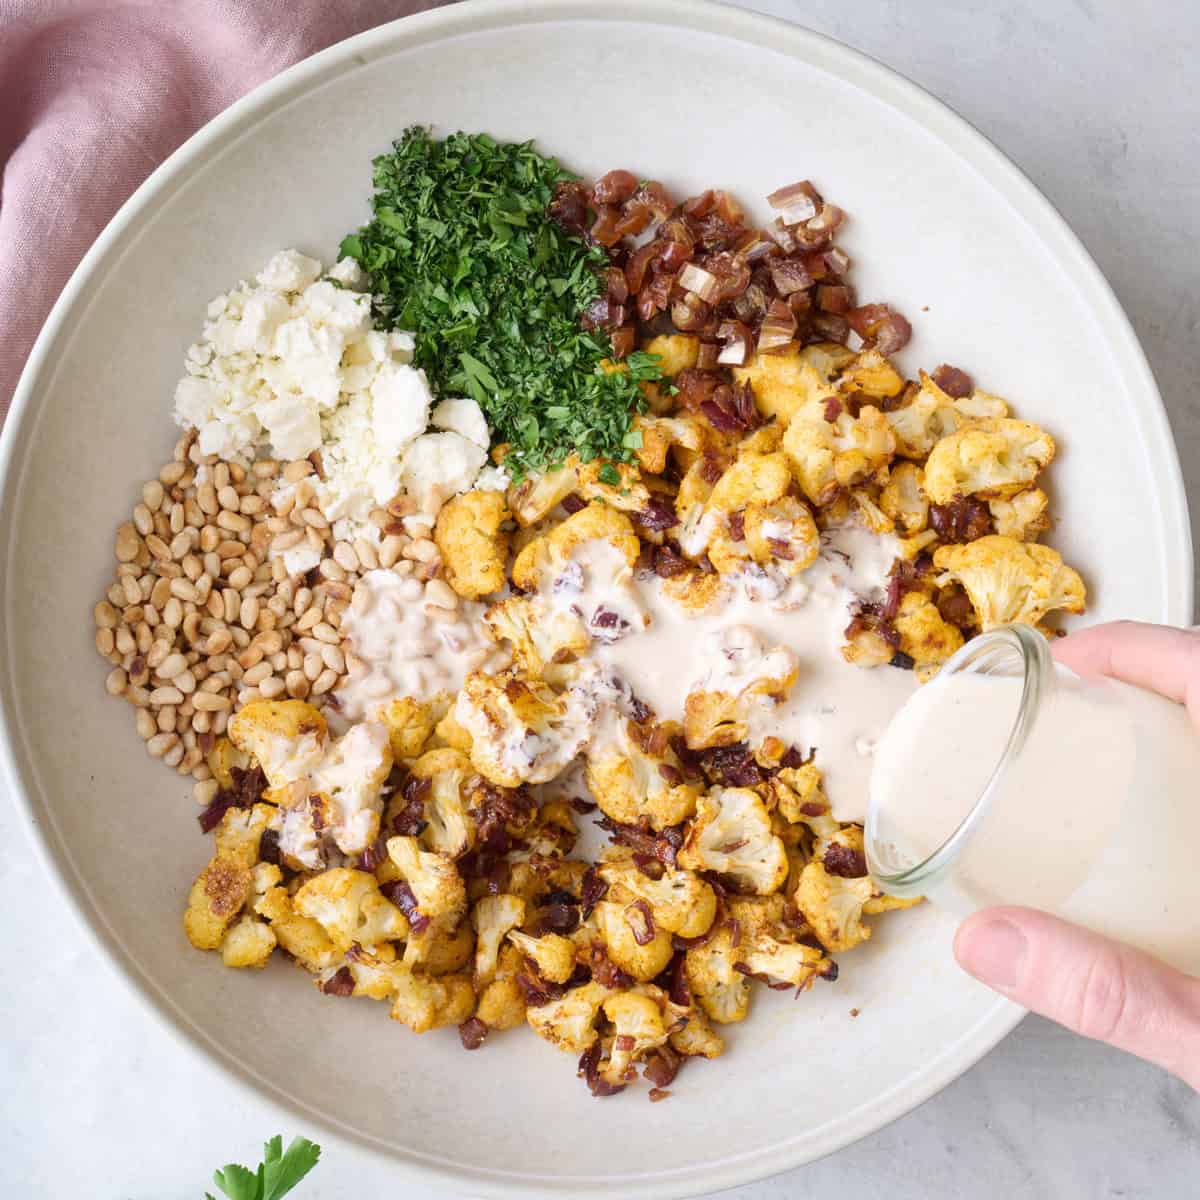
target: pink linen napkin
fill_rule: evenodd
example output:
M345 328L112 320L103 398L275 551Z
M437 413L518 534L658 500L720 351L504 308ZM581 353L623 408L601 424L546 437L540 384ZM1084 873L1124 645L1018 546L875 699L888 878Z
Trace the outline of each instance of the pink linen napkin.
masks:
M0 0L0 417L2 421L32 342L73 269L120 204L186 137L257 84L325 46L392 19L437 6L442 0L29 0Z

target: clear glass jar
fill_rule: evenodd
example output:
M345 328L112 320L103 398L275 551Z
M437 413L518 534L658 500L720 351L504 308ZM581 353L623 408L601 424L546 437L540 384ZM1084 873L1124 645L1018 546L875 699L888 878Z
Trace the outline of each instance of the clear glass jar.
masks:
M1181 704L1105 677L1082 678L1054 661L1042 634L1020 625L998 628L967 643L899 712L877 747L865 832L868 867L884 891L903 897L921 895L961 915L994 904L1022 904L1042 908L1134 944L1192 971L1200 970L1200 900L1195 863L1200 850L1200 740Z

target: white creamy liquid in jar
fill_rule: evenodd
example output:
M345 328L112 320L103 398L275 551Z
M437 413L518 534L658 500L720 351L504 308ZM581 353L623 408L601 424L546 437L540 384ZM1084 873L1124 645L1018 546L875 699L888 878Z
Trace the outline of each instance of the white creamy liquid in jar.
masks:
M961 912L995 904L1022 904L1045 909L1127 942L1191 971L1200 970L1200 921L1194 861L1200 852L1200 741L1183 708L1153 694L1115 681L1085 682L1057 667L1024 745L1006 765L988 809L943 883L930 883L929 899ZM916 865L939 847L972 810L1002 756L1019 707L1023 683L1021 677L959 673L935 680L915 694L896 716L876 749L871 784L871 803L885 862L890 845L900 863Z

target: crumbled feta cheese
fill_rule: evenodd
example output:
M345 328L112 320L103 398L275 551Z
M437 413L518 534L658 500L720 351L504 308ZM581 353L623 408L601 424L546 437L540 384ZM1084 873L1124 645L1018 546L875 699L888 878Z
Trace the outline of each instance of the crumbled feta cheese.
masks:
M348 257L340 259L328 273L329 277L346 287L356 291L364 291L367 286L367 276L355 259Z
M486 450L456 432L427 433L414 441L403 458L402 479L406 491L415 497L422 512L436 514L446 499L471 487L487 459Z
M476 401L469 398L449 398L440 402L432 411L431 422L436 428L458 433L486 450L490 443L490 431L483 413Z
M305 541L282 552L284 564L289 576L293 576L305 573L318 566L321 560L321 553Z
M511 478L504 466L493 466L489 465L482 470L477 477L474 485L477 490L486 491L507 491L511 483Z
M320 277L322 265L319 261L306 256L293 249L288 249L275 254L257 277L258 282L266 287L279 292L299 292Z
M321 450L324 478L316 484L318 499L328 519L348 538L372 531L367 520L372 509L386 504L400 491L407 470L416 492L436 505L453 493L469 488L485 462L490 430L479 407L470 399L443 400L431 417L440 430L425 447L415 448L430 423L433 398L424 372L411 366L415 345L412 333L374 329L366 276L353 259L344 259L326 274L321 263L292 249L277 253L252 282L244 282L210 302L202 338L186 352L185 375L175 390L175 420L197 430L200 452L231 460L247 460L264 451L279 459L297 459ZM309 569L303 546L289 555L288 573Z

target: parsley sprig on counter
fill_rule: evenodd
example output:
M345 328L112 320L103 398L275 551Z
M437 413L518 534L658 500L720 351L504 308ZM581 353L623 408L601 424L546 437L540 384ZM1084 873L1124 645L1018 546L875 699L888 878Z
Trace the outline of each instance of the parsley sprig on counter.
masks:
M424 128L413 127L374 163L373 221L342 242L341 253L353 257L371 274L375 293L384 297L381 315L389 324L417 333L416 361L441 395L467 394L480 403L497 441L512 445L507 463L514 476L555 463L575 451L586 461L599 457L628 461L639 440L631 428L632 414L643 406L638 383L662 378L654 356L634 352L625 361L628 371L607 374L598 364L611 353L607 335L581 329L580 315L601 291L599 272L608 264L604 251L564 232L545 215L556 183L573 177L554 160L538 154L530 144L501 144L485 134L458 133L438 141Z
M263 1160L256 1172L237 1164L230 1164L214 1173L214 1182L229 1200L279 1200L294 1189L316 1165L320 1157L320 1146L302 1137L295 1137L285 1151L281 1137L277 1135L265 1143ZM211 1193L205 1192L206 1200L215 1200Z

